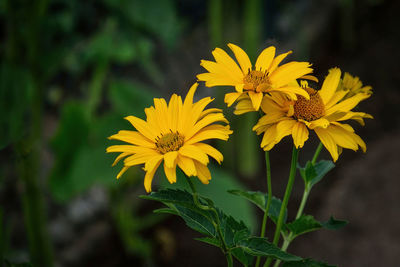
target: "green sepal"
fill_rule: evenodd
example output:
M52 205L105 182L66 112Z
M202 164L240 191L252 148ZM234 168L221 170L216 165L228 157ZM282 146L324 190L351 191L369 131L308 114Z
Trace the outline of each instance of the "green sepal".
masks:
M275 245L269 242L266 238L256 237L250 237L250 238L240 241L238 245L240 247L246 252L253 256L270 257L284 261L300 261L301 259L300 257L293 255L283 251Z
M229 193L242 197L248 200L254 204L258 207L263 211L265 211L267 203L268 195L268 194L257 191L252 191L232 190L228 190ZM273 196L272 197L270 205L268 212L268 216L276 223L279 216L280 210L283 201ZM286 222L287 216L287 209L285 209L284 220L284 222Z
M298 166L300 174L304 181L306 185L308 185L309 189L321 180L329 171L335 167L334 163L332 161L328 160L322 160L313 165L310 160L307 162L305 167L303 168L299 166Z
M300 261L286 262L284 263L282 267L336 267L338 266L330 265L329 265L323 262L318 262L312 259L304 259Z

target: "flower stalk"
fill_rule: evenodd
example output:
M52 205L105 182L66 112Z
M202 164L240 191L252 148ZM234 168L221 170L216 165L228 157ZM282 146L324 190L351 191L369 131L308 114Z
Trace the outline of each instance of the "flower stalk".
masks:
M279 241L282 226L285 212L292 190L295 178L297 163L299 150L294 146L293 145L291 165L289 177L288 182L284 196L278 219L276 229L274 234L273 243L275 245L277 245ZM264 267L268 267L271 263L272 262L272 258L268 258L264 265Z

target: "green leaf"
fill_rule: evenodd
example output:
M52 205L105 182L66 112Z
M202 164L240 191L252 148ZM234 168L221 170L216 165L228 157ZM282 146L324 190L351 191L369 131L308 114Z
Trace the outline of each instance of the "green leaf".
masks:
M268 197L268 194L257 191L253 191L233 190L229 190L228 192L234 195L240 196L248 200L256 205L263 211L265 211L266 206ZM268 212L268 216L276 223L279 216L280 210L282 204L281 200L273 196L272 197L270 205ZM287 218L287 210L285 210L284 221L285 222Z
M198 208L194 203L192 194L186 191L180 190L169 189L165 189L157 192L153 192L148 195L143 195L139 197L146 199L158 201L163 203L171 209L175 211L175 214L183 218L187 225L194 230L209 236L215 237L215 229L213 223L213 214L209 211Z
M192 194L186 191L181 190L167 189L163 189L165 190L154 191L147 195L141 195L140 198L151 200L159 201L165 203L171 203L178 204L191 207L192 206L194 206L193 198Z
M313 216L309 215L302 215L301 217L290 223L286 224L286 227L293 233L295 237L302 234L320 229L321 227L322 229L322 224L316 220L315 220Z
M332 161L326 160L321 160L314 165L309 161L307 162L305 167L303 168L299 167L299 170L302 177L306 185L308 183L310 188L320 181L329 171L335 167L334 163Z
M323 262L318 262L311 259L304 259L300 261L286 262L284 263L282 267L335 267L337 266L331 265L329 265Z
M215 238L205 237L201 237L203 238L194 238L195 240L203 242L217 247L221 247L221 244L219 240Z
M221 230L226 244L230 247L234 246L238 242L246 238L250 235L250 231L246 225L241 221L239 222L235 220L232 216L229 216L219 211L219 215L221 224Z
M294 235L293 239L298 236L303 234L323 228L330 230L337 230L345 226L348 222L344 221L337 220L332 217L326 222L320 222L316 220L313 216L309 215L302 215L301 217L297 219L292 222L285 225Z
M176 204L169 204L170 207L174 206L180 217L182 217L188 226L194 230L209 236L214 237L216 236L216 231L214 227L210 218L211 217L205 216L206 212L203 211L199 209L192 208L192 209Z
M342 220L337 220L332 217L330 217L330 219L326 222L322 222L323 229L324 228L330 230L338 230L342 228L348 224L348 221Z
M246 252L245 251L244 249L240 247L236 247L236 248L231 249L232 255L240 262L246 267L251 265L255 257Z
M256 237L252 237L245 240L239 242L238 246L244 249L244 251L254 256L271 257L284 261L297 261L301 260L301 258L283 251L279 248L273 244L269 242L266 238Z
M208 185L204 185L197 178L193 177L191 178L199 193L202 197L206 197L212 200L219 209L223 210L225 214L229 215L240 221L242 221L252 229L256 228L256 219L251 206L245 199L238 198L233 195L226 192L226 188L235 188L244 189L244 186L238 182L237 178L230 173L219 168L210 163L208 166L212 175L212 179ZM158 180L163 188L176 188L190 190L183 172L177 169L177 182L171 185L165 177L164 172L162 172Z

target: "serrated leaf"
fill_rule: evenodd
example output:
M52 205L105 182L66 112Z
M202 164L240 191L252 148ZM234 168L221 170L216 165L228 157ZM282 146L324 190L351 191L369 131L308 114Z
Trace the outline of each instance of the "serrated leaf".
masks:
M199 212L199 210L196 211L196 210L185 207L178 204L173 204L179 214L178 215L183 218L188 226L194 230L209 236L214 237L216 236L216 231L211 221L210 217L205 216L203 212Z
M245 252L243 248L237 247L238 248L233 248L231 251L233 256L246 267L251 265L253 261L254 257L255 256L250 255L249 253Z
M284 263L282 267L337 267L333 265L329 265L323 262L318 262L314 260L310 259L304 259L300 261L286 262Z
M214 246L219 247L221 246L221 244L219 240L215 238L205 237L201 237L203 238L194 238L195 240L203 242Z
M321 227L322 229L322 224L316 220L315 220L313 216L309 215L302 215L301 217L290 223L286 224L286 227L293 233L295 237L302 234L320 229Z
M241 229L243 230L236 231L234 235L234 244L238 244L241 241L248 238L250 233L248 229Z
M303 168L299 167L299 169L301 176L306 184L310 184L309 185L310 188L320 181L329 171L335 167L334 163L332 161L326 160L321 160L314 165L309 161L307 162L305 167Z
M236 244L235 240L235 236L238 240L242 234L242 236L246 234L247 234L247 238L250 234L250 231L246 225L241 221L239 222L235 220L232 216L228 216L222 212L220 210L218 213L220 218L221 226L221 230L226 244L230 247L234 246ZM245 237L241 238L244 239Z
M309 215L302 215L301 217L297 219L292 222L285 225L285 227L289 229L293 234L294 238L300 235L323 228L330 230L337 230L343 227L347 224L347 221L345 221L337 220L332 217L326 222L320 222L316 220L313 216Z
M242 221L252 229L256 227L256 219L251 204L246 199L237 197L227 192L225 188L231 188L244 189L243 185L239 183L235 176L217 167L210 163L209 168L213 178L208 185L203 185L197 178L193 178L192 180L202 199L207 201L206 197L213 200L212 201L215 205L226 214L231 216L240 221ZM171 185L161 171L161 179L157 179L160 183L162 188L166 188L185 189L190 192L190 188L182 171L177 169L177 182Z
M194 205L193 198L192 194L186 191L181 190L169 189L164 189L166 190L154 191L147 195L141 195L140 198L151 200L159 201L165 203L172 203L184 205L188 206L192 206Z
M257 191L253 191L233 190L228 190L229 193L242 197L248 200L253 203L257 206L264 212L267 204L268 194ZM280 209L282 204L281 200L273 196L272 197L270 205L268 212L268 216L276 223L278 216L279 218ZM287 218L287 210L285 210L284 221L285 222Z
M342 220L336 220L335 218L331 217L330 218L327 222L322 222L322 226L326 229L333 230L337 230L342 228L348 224L348 221Z
M252 237L242 241L237 245L240 247L246 252L254 256L271 257L284 261L300 261L301 259L300 257L293 255L283 251L279 248L273 244L269 242L266 238L256 237Z

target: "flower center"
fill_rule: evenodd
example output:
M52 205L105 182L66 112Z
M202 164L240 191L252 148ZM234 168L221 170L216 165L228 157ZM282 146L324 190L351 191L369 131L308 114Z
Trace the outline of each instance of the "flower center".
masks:
M305 87L307 88L303 88L310 94L310 99L308 100L302 96L298 96L298 98L296 102L295 100L294 107L294 114L293 116L297 119L301 119L307 121L311 121L316 120L320 118L325 115L325 107L323 102L318 92L318 91L315 90L311 88Z
M179 148L183 146L184 142L184 137L178 132L170 132L172 133L162 134L161 133L161 137L158 137L157 136L155 146L156 144L156 148L160 153L164 154L171 151L175 151L179 150Z
M248 74L243 78L244 87L242 87L246 90L249 90L262 92L267 90L270 86L271 84L267 74L269 74L266 70L265 72L254 70L249 70ZM261 86L259 88L259 85L263 85Z

